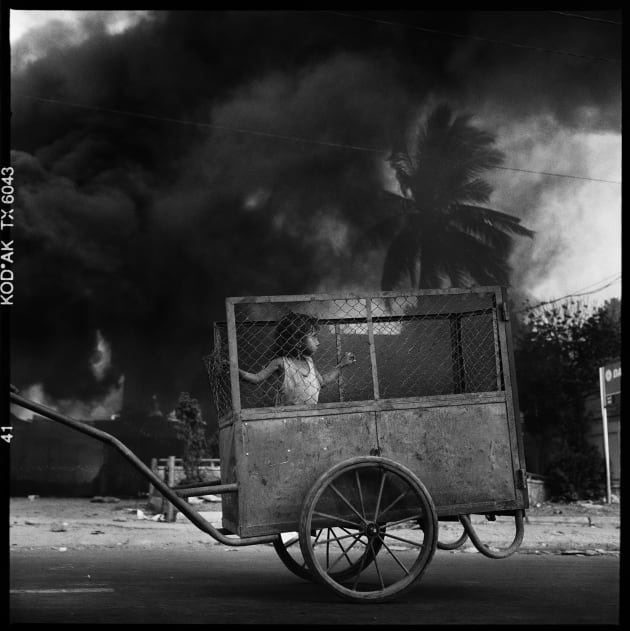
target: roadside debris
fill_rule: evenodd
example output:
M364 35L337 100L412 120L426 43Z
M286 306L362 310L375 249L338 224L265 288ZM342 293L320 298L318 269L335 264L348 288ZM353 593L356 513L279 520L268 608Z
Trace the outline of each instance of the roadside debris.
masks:
M134 513L137 519L139 520L162 521L166 521L165 515L160 513L153 515L148 515L141 509L132 508L128 508L125 512ZM114 520L117 521L127 521L125 520Z
M89 501L91 502L104 503L116 503L120 502L120 499L115 497L109 496L95 496Z
M60 523L57 522L52 524L50 530L53 532L63 532L67 531L68 522L64 522Z
M205 495L201 496L202 499L209 502L221 502L221 498L220 496L209 494L211 495Z

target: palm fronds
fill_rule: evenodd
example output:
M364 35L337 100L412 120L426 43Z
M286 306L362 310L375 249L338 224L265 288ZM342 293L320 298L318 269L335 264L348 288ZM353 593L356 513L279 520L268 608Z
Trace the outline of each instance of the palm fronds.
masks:
M468 115L456 116L447 105L439 105L428 117L425 124L418 129L408 149L399 138L388 160L395 173L402 195L384 191L378 201L382 215L366 233L366 242L388 244L382 271L381 288L388 291L406 279L415 287L437 287L446 275L455 287L472 284L509 284L510 270L508 259L516 236L533 238L534 232L520 224L520 219L512 215L485 207L492 193L492 186L479 176L486 170L501 165L504 155L495 148L495 135L476 128Z

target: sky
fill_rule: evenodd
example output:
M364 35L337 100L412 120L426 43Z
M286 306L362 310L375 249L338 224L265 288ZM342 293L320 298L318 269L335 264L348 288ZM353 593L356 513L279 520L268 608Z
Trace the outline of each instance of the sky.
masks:
M181 390L207 403L208 388L201 357L212 349L212 321L224 319L224 297L378 290L383 252L375 250L358 257L352 243L370 223L370 209L379 190L393 186L385 161L404 126L422 120L436 104L444 102L491 134L506 157L504 166L482 176L494 187L489 206L517 216L536 236L516 239L512 255L511 296L536 303L579 294L593 305L621 295L621 12L487 11L299 11L10 11L11 73L11 157L17 173L16 298L11 327L11 373L17 386L68 411L82 402L84 417L118 402L124 384L126 404L143 408L159 403L166 413Z

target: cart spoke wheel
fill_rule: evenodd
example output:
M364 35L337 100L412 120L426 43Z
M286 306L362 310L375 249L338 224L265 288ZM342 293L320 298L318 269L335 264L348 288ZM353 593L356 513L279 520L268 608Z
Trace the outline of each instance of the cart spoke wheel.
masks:
M314 580L312 575L305 562L301 554L297 532L287 532L280 535L273 542L274 549L286 567L293 573L303 579L308 580Z
M355 574L358 569L369 566L383 544L379 541L374 543L373 547L364 550L365 559L361 557L357 558L354 549L357 543L356 538L349 529L322 529L311 532L312 545L316 548L327 544L330 554L330 546L331 542L335 543L340 551L342 547L348 550L346 556L340 555L335 566L330 568L330 573L338 580ZM316 577L308 567L302 555L297 532L287 532L282 534L272 543L279 557L287 568L293 573L304 580L317 581Z
M436 549L438 525L435 507L427 490L413 472L397 463L380 457L359 457L341 463L322 475L311 489L304 502L300 523L299 540L303 557L314 578L345 599L358 602L380 602L398 596L411 587L414 581L423 574ZM316 542L309 534L315 528L322 534Z

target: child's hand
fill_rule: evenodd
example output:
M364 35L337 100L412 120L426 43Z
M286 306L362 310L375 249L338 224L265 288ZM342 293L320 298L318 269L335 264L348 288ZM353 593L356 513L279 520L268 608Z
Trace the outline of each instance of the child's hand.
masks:
M352 364L356 362L356 360L355 355L351 352L346 352L341 362L340 363L341 366L347 366Z

